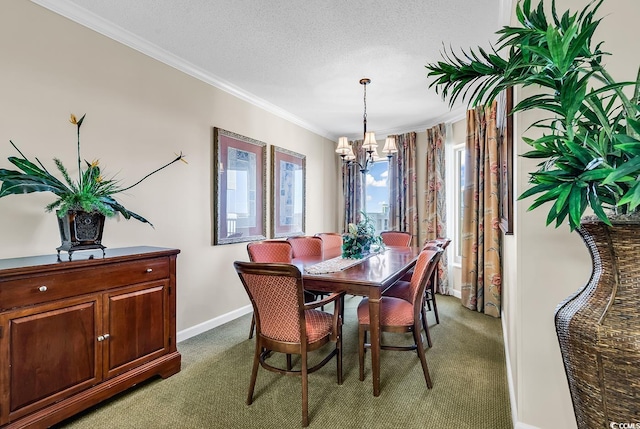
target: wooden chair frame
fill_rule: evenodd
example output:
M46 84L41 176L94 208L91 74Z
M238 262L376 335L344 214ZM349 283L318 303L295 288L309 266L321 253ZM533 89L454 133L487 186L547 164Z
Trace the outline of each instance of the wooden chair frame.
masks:
M312 373L321 368L335 356L337 361L337 381L339 385L343 383L342 358L342 311L341 298L344 293L334 293L321 300L309 303L304 303L304 292L302 276L297 266L286 264L240 262L236 261L234 265L251 301L254 311L256 326L256 343L250 385L247 400L247 406L252 404L257 377L258 365L270 371L286 375L297 375L302 377L302 426L306 427L309 423L308 414L308 374ZM261 315L250 289L245 280L245 274L251 274L267 276L283 276L296 278L297 288L298 314L300 322L300 342L286 342L267 337L261 333ZM307 310L315 309L334 302L331 333L313 342L308 342L305 314ZM318 364L308 368L307 353L318 349L330 341L335 342L336 346ZM273 352L286 353L286 368L281 368L265 362ZM291 354L301 355L301 370L292 369Z
M423 306L423 298L427 284L437 266L444 249L438 247L431 249L425 249L421 252L430 252L429 259L426 267L419 284L417 293L413 305L413 324L409 325L380 325L381 332L402 333L412 332L415 344L408 346L399 346L395 345L381 344L381 349L385 350L408 351L416 350L421 363L425 380L428 388L432 389L432 381L429 374L426 358L422 341L421 328L425 328L425 334L428 343L432 343L427 324L421 324ZM359 324L358 332L359 352L359 372L360 380L364 381L364 361L365 349L371 347L371 344L367 343L367 337L366 333L370 330L370 324ZM384 295L380 304L384 306Z

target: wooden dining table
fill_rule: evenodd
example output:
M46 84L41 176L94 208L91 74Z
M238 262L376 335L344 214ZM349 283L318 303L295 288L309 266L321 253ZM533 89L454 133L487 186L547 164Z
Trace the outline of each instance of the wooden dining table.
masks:
M320 258L296 258L293 262L301 270L305 289L326 292L343 292L354 295L368 297L369 301L370 323L370 335L373 387L374 396L380 396L380 302L384 291L412 268L415 264L421 249L417 247L393 247L387 246L383 251L363 259L354 265L339 271L317 274L306 273L305 269L320 262ZM325 255L325 261L337 255Z

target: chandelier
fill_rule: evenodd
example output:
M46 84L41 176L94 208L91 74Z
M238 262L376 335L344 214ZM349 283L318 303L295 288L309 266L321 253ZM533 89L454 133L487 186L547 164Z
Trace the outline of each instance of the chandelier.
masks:
M336 151L342 159L343 163L347 165L358 165L360 171L365 175L368 171L368 167L376 161L380 159L377 152L377 142L373 131L367 132L366 86L371 83L371 79L367 78L363 78L358 82L363 85L364 91L363 137L364 139L362 147L364 152L363 163L356 161L356 156L353 150L352 146L349 142L347 137L339 137ZM394 137L390 136L386 138L382 152L390 160L394 153L398 152Z

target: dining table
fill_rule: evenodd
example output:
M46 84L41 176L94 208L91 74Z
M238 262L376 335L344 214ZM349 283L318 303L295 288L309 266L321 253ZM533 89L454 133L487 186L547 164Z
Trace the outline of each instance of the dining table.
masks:
M368 297L370 317L370 344L373 387L374 396L380 396L380 304L383 292L410 270L414 267L421 249L417 247L397 247L388 246L361 259L353 260L344 259L339 255L325 255L321 258L317 257L295 258L292 262L301 270L305 289L323 292L343 292L354 295Z

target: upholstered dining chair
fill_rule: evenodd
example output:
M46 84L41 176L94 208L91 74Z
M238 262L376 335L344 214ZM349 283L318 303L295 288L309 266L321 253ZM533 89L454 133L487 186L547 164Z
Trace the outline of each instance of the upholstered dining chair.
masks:
M298 236L294 237L288 237L287 240L291 245L293 253L293 258L309 258L321 260L323 257L323 242L321 238L316 236ZM313 293L317 299L328 295L326 292L308 290L307 292Z
M321 238L316 236L299 236L295 237L288 237L287 240L291 245L293 253L293 258L317 257L322 259L323 253L323 242Z
M421 327L425 327L421 322L424 292L428 281L439 260L443 250L437 247L422 250L418 257L412 279L410 283L410 301L399 298L383 296L380 302L380 311L379 320L381 332L404 333L409 332L413 333L414 345L404 346L381 344L381 349L386 350L411 351L416 350L421 363L425 380L428 388L432 388L432 383L428 369L422 341ZM358 321L359 369L360 380L364 381L364 360L365 348L371 347L367 342L367 333L370 329L369 301L365 297L359 304L357 310ZM424 332L428 342L432 341L427 326Z
M322 300L305 304L302 274L296 266L288 264L256 263L235 261L234 266L251 301L256 321L256 340L253 364L247 402L251 406L257 378L258 364L270 371L282 374L302 376L302 426L308 426L308 374L315 372L336 356L338 385L343 383L342 366L341 305L334 305L333 314L317 310L319 306L338 301L343 293L335 293ZM321 361L312 367L308 367L307 354L316 350L330 342L336 343ZM286 354L286 368L275 366L268 362L273 360L272 352ZM300 355L300 369L294 369L292 365L291 354Z
M439 324L439 316L436 301L436 289L439 283L441 264L439 264L434 271L427 287L425 290L425 303L428 311L433 309L436 321L436 324ZM424 246L435 245L442 248L445 252L451 241L451 238L439 238L428 241ZM424 323L426 323L426 312L424 315Z
M292 248L289 242L282 240L265 240L263 241L251 242L247 244L247 250L250 262L257 262L286 263L291 263L293 258ZM249 338L253 337L255 326L255 315L254 315L251 322Z
M323 253L325 257L336 257L342 255L342 249L343 239L341 234L337 233L318 233L314 236L320 237L322 241L323 247Z
M432 310L432 305L437 324L439 324L439 318L435 295L435 288L439 281L439 266L436 266L427 283L423 300L422 316L423 330L428 331L427 320L427 312ZM410 271L398 281L389 288L383 292L383 296L399 298L410 301L410 284L414 271ZM444 251L451 241L449 238L439 238L426 241L423 249L439 248ZM428 337L428 344L431 348L432 344L430 337Z
M380 233L383 243L387 246L409 247L411 243L412 237L411 233L400 231L384 231Z

